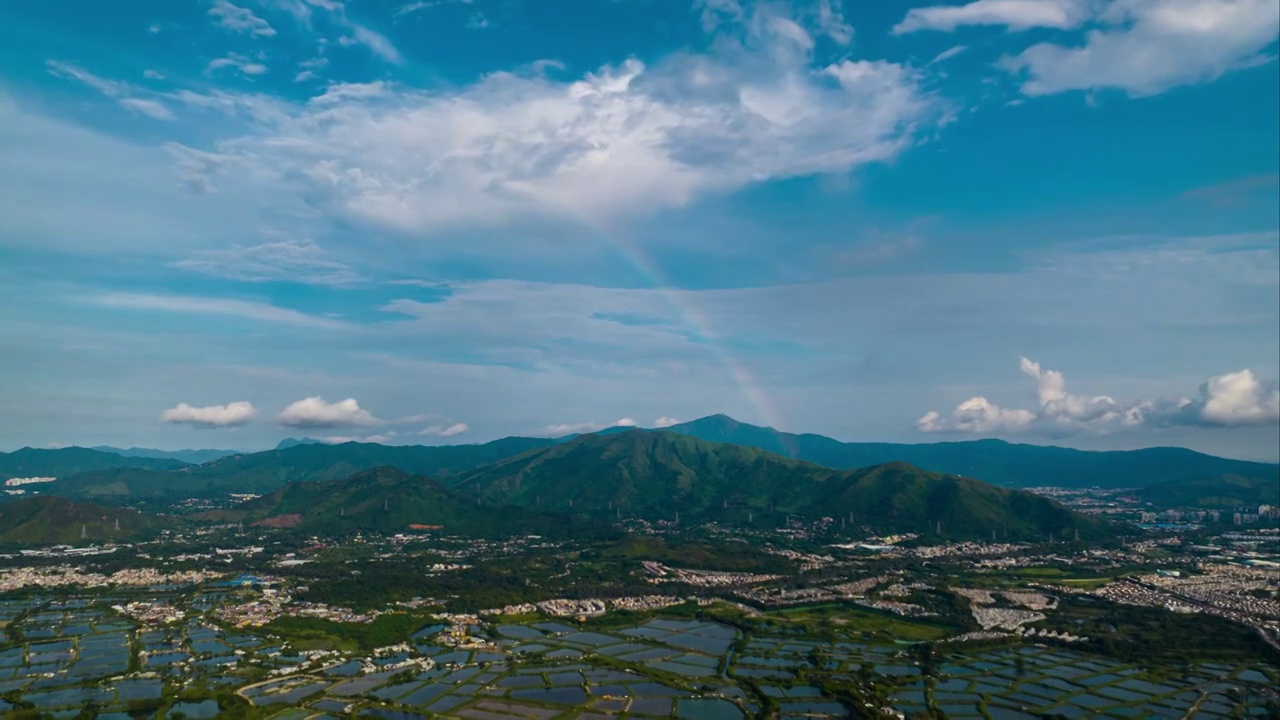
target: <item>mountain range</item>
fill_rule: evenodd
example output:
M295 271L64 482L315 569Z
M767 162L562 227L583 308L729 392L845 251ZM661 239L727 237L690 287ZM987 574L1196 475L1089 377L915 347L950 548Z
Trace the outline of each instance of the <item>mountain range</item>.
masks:
M1060 447L1010 443L995 439L919 444L841 442L821 435L790 433L743 423L721 414L669 427L665 430L712 441L750 446L831 468L851 469L901 460L927 470L979 478L997 485L1022 488L1046 486L1122 488L1147 486L1170 481L1232 474L1247 477L1280 479L1280 465L1221 458L1178 447L1158 447L1129 451L1085 451Z
M940 532L947 536L989 538L993 531L1014 540L1074 534L1095 539L1115 532L1102 520L1072 512L1045 498L1027 492L999 488L974 479L929 472L899 461L851 471L834 470L750 447L706 441L678 433L632 430L600 435L587 435L446 479L448 485L487 500L598 517L632 517L652 521L716 522L776 527L788 515L810 520L828 517L873 532Z
M186 449L171 451L147 448L132 447L128 448L118 448L110 446L93 446L92 450L117 454L125 457L166 459L175 460L189 464L200 464L231 455L241 454L241 451L212 449Z
M409 475L431 477L447 486L478 494L491 501L566 512L571 498L578 512L625 512L646 519L673 519L679 509L688 520L715 515L712 505L721 504L719 517L755 516L762 508L807 515L825 502L825 515L878 510L892 515L895 507L877 504L863 494L871 484L857 485L852 470L896 467L898 474L927 473L929 490L915 490L919 497L909 514L919 523L959 523L954 528L990 527L999 513L970 508L977 519L970 527L959 511L948 518L941 504L946 492L937 489L963 484L954 478L975 478L993 486L1032 487L1041 485L1169 488L1150 492L1153 503L1214 498L1225 506L1265 500L1280 481L1280 466L1214 457L1179 448L1152 448L1125 452L1089 452L992 440L922 444L844 443L818 435L793 434L746 424L721 414L655 431L626 428L558 438L512 437L470 446L386 446L372 443L325 444L307 439L281 442L281 448L255 453L236 453L199 464L78 447L50 450L26 449L0 454L0 478L47 476L58 480L26 490L105 504L164 507L180 498L223 498L238 493L268 495L294 482L335 482L374 468L397 468ZM864 489L850 495L831 490L843 483ZM984 490L966 495L998 502ZM680 438L711 444L681 443Z
M27 477L50 477L63 478L80 473L113 468L126 467L159 470L183 467L188 464L177 459L131 456L80 447L72 447L53 449L39 449L27 447L8 453L0 453L0 479Z
M301 443L283 449L228 456L199 465L182 467L160 472L140 467L120 467L75 474L60 479L46 491L74 498L130 502L181 497L224 496L231 493L259 494L271 492L293 482L341 480L364 470L390 466L412 474L442 477L469 470L549 444L550 440L527 438L506 438L479 445L432 446L392 446L355 442L339 444Z

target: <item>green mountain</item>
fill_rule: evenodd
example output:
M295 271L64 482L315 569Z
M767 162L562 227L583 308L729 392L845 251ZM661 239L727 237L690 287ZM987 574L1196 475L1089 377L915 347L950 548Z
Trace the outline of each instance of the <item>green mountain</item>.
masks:
M528 450L549 445L555 441L530 438L508 438L479 445L433 446L387 446L369 443L319 444L299 444L283 449L229 456L196 466L188 466L163 473L138 469L114 469L80 474L57 481L57 493L70 497L119 502L128 502L193 497L225 496L230 493L268 493L292 482L339 480L371 468L391 466L409 473L442 477L473 469Z
M1149 486L1170 481L1232 474L1252 478L1280 478L1280 466L1215 457L1181 448L1164 447L1127 451L1084 451L1059 447L1015 444L993 439L923 444L846 443L816 434L794 434L739 422L725 415L715 415L664 429L705 440L756 447L788 457L834 468L849 469L901 461L935 472L964 475L1007 487L1036 487L1040 486L1124 488Z
M111 468L126 467L150 469L163 469L183 467L187 463L170 458L132 457L115 453L80 447L73 447L54 449L38 449L26 447L13 452L0 454L0 479L31 477L50 477L63 478L80 473Z
M852 471L830 469L745 446L710 442L674 433L634 430L627 432L585 436L548 448L529 452L447 480L452 486L491 501L598 517L636 517L652 521L679 519L683 522L781 523L788 514L812 520L827 516L873 532L920 532L940 530L947 537L989 538L993 532L1015 540L1079 533L1082 538L1104 537L1112 532L1110 525L1028 492L999 488L977 480L929 472L904 463L890 463Z
M1221 475L1212 477L1192 478L1172 481L1141 489L1136 494L1140 499L1160 507L1222 509L1229 509L1243 506L1280 505L1280 480L1275 477L1268 478L1246 477L1238 475Z
M171 517L141 513L128 509L104 507L93 504L76 502L58 497L41 495L24 497L0 504L0 545L15 546L125 542L149 538L164 529L179 527L179 521Z
M132 447L123 449L109 446L94 446L93 450L118 454L126 457L168 459L190 464L198 464L224 457L241 453L241 451L212 449L186 449L171 451L147 448Z
M602 537L612 536L614 531L586 520L497 505L455 492L428 478L387 467L360 472L344 479L321 483L307 482L292 483L267 495L248 501L217 515L216 519L256 523L267 526L290 528L312 535L341 536L363 532L388 533L436 532L484 537L506 537L518 534L537 534L549 536L590 533Z

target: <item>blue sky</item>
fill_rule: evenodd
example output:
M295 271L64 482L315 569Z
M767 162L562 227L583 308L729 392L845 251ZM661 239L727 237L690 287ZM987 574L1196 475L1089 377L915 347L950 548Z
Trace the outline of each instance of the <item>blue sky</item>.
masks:
M1280 88L1275 0L979 0L969 3L618 0L584 3L501 0L240 0L92 3L16 0L0 7L0 300L0 447L98 444L261 449L288 435L435 443L587 430L624 421L650 427L724 411L742 420L851 440L922 442L987 436L1098 449L1175 444L1232 456L1275 460L1280 453Z

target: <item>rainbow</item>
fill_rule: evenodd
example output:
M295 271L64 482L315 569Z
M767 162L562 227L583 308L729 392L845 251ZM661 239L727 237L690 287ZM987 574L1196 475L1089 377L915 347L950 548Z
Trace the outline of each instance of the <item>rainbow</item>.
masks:
M762 384L752 373L747 366L727 351L708 321L689 293L673 287L659 267L624 238L578 215L577 220L590 229L641 275L651 288L659 293L676 311L686 325L692 328L726 370L755 414L769 427L777 428L784 427L781 417Z

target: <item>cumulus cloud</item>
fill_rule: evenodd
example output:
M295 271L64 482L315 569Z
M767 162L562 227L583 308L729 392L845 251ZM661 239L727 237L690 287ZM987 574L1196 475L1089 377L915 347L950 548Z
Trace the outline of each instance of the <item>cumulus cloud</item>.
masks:
M383 422L362 408L354 398L350 398L332 403L325 402L320 395L293 402L280 413L278 420L284 426L296 428L331 428L369 426L381 424Z
M677 424L681 421L675 418L663 416L654 420L654 428L666 428Z
M234 31L247 33L256 36L268 37L273 36L277 33L267 21L256 15L249 9L235 5L225 0L215 0L207 14L217 19L220 26Z
M980 396L964 401L947 416L932 410L917 421L917 429L923 432L951 432L975 434L993 434L1031 432L1052 435L1063 435L1084 432L1105 433L1128 427L1187 425L1222 427L1274 424L1280 421L1280 384L1262 381L1248 369L1213 377L1200 386L1199 397L1140 401L1123 405L1108 395L1085 396L1068 393L1062 372L1042 368L1040 364L1024 357L1020 359L1020 371L1036 381L1038 410L1003 408Z
M250 282L270 282L281 281L315 285L346 286L360 281L360 276L346 265L330 258L326 252L310 240L283 240L246 247L237 246L225 249L201 251L184 260L174 262L173 266L211 276Z
M1091 3L1087 0L978 0L964 5L935 6L911 9L903 20L892 29L895 34L911 33L922 30L953 31L959 27L969 25L1000 25L1012 30L1023 30L1036 27L1063 29L1077 27L1088 17Z
M444 425L430 426L416 433L421 436L428 436L451 437L465 433L470 431L469 426L465 423L460 422L449 425Z
M187 424L200 427L232 427L246 424L256 416L257 411L251 403L246 401L239 401L221 405L198 407L183 403L164 411L161 416L161 422L176 424Z
M217 152L238 154L258 172L292 183L302 178L308 196L343 214L386 227L417 232L464 225L503 223L532 214L589 223L683 206L700 197L774 179L844 172L864 164L891 159L916 142L947 110L914 69L893 62L847 59L828 64L816 62L811 32L770 5L719 26L718 40L707 53L681 52L649 64L634 58L565 80L548 74L549 63L535 63L516 72L494 72L467 86L437 91L369 84L332 86L309 102L283 105L283 116L259 124L253 133L221 143Z
M1048 95L1067 91L1116 88L1135 96L1153 95L1176 86L1211 81L1231 70L1271 60L1264 53L1280 34L1280 4L1272 0L1115 0L1097 16L1103 28L1089 31L1082 46L1040 43L1003 62L1006 69L1027 76L1021 90L1028 95Z

